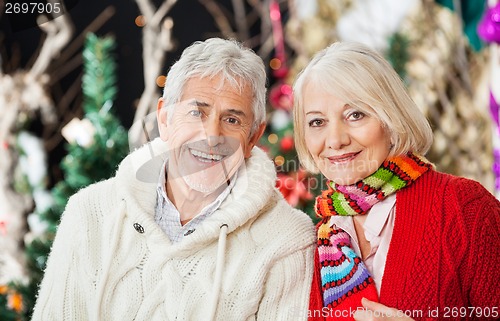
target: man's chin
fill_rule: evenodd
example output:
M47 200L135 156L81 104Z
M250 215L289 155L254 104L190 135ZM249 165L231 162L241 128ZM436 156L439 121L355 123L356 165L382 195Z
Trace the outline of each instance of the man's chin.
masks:
M198 173L188 175L183 177L185 183L192 189L201 193L206 194L211 194L217 191L221 193L224 188L228 186L228 180L224 177L214 177L210 175L206 176L207 175L201 175Z

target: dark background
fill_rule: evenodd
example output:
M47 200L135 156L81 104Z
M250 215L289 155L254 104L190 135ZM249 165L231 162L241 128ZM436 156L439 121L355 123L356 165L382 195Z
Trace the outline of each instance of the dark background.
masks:
M135 1L129 0L68 0L73 2L73 8L67 9L75 28L73 36L75 39L107 6L114 6L115 14L108 20L95 33L100 36L110 34L114 35L117 45L115 52L115 56L118 68L118 95L113 108L122 121L123 125L127 128L131 126L135 110L135 106L143 90L144 86L142 52L142 29L133 22L140 13ZM163 75L167 72L169 66L178 59L183 49L196 40L203 40L209 37L220 35L214 24L213 18L197 0L179 0L172 8L168 15L174 20L173 37L176 45L174 50L166 54ZM6 74L20 68L24 68L32 61L44 35L38 27L33 27L22 30L14 30L12 23L3 11L0 17L0 50L2 58L2 69ZM67 75L58 85L63 92L78 76L81 72L81 65ZM219 1L222 5L231 10L230 0ZM162 90L158 87L158 97ZM157 8L161 1L156 1ZM76 53L81 55L81 49Z

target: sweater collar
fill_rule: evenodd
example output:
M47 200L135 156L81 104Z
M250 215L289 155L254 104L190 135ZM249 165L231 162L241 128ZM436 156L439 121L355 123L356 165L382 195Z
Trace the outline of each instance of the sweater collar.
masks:
M254 147L250 158L248 158L238 171L238 177L230 194L222 203L217 211L210 217L185 241L191 243L204 243L208 240L217 238L221 224L228 224L228 234L256 217L270 200L274 192L276 179L276 174L274 164L260 148ZM119 196L127 202L127 216L132 216L136 220L143 220L147 221L144 226L147 231L147 226L156 225L153 215L156 202L156 188L161 167L168 158L168 146L159 137L129 154L121 163L116 175ZM163 233L158 226L150 229Z

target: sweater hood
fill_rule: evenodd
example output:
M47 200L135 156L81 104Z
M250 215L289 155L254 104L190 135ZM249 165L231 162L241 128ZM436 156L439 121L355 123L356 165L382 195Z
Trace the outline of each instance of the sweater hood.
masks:
M193 234L182 242L173 244L172 249L183 248L188 251L187 255L205 244L218 238L220 227L225 224L228 234L256 217L267 204L274 199L277 192L275 188L276 174L274 164L260 148L254 147L250 157L245 161L238 171L237 179L231 193L222 203L217 211L203 222ZM155 223L153 213L156 205L158 177L161 167L168 158L168 145L158 137L129 154L121 163L116 175L116 183L118 194L127 205L127 216L136 221L144 227L145 233L153 233L152 238L162 242L169 239Z

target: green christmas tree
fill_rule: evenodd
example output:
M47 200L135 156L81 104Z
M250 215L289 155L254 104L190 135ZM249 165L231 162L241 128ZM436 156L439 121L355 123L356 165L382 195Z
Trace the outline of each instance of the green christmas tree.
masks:
M0 320L7 321L29 320L32 314L39 283L42 279L46 263L59 221L69 197L80 189L92 183L108 178L113 175L119 163L127 153L128 147L127 133L111 110L117 92L116 79L116 65L112 56L112 52L115 46L115 40L110 37L100 38L93 34L89 34L84 45L83 56L84 75L82 79L84 120L92 125L94 134L89 144L84 144L80 141L71 142L67 146L67 154L61 164L65 179L56 184L52 191L54 205L46 211L39 214L42 221L47 222L49 227L43 237L39 237L26 246L27 262L30 281L26 284L18 282L0 289Z
M409 48L410 41L404 34L397 32L389 38L389 48L386 57L400 77L404 80L406 79L406 64L409 60L410 56L408 46Z

